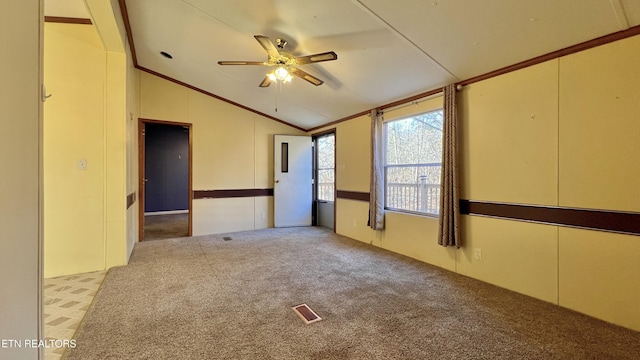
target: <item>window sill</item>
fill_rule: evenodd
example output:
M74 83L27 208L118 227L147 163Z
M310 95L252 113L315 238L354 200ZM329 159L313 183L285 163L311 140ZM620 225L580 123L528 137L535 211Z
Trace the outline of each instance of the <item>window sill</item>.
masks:
M389 208L385 208L385 212L390 212L396 214L409 215L433 219L439 219L439 215L435 214L427 213L423 213L404 210Z

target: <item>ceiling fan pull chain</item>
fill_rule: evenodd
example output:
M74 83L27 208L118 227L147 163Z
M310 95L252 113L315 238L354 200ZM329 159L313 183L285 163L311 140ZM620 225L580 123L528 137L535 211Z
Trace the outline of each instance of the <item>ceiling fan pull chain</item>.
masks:
M276 82L276 88L277 86L276 93L276 99L275 104L276 102L275 111L276 112L278 112L278 93L280 92L281 88L281 86L279 82Z

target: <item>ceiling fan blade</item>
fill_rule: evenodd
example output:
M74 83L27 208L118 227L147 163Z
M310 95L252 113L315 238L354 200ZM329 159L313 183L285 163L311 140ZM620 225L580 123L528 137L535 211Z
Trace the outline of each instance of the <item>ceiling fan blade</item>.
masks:
M280 55L279 51L278 51L276 46L271 40L269 37L261 35L254 35L254 37L266 51L270 57L278 58Z
M306 81L307 81L316 86L322 85L324 82L321 80L299 69L295 68L291 68L290 71L293 75L298 77Z
M330 52L320 53L306 56L296 57L295 60L297 64L301 65L320 62L327 61L337 60L337 54L332 51Z
M219 66L220 65L256 65L267 66L271 64L269 64L264 62L254 61L218 61Z
M259 87L268 87L270 85L271 81L271 79L267 76L265 76L264 80L260 83Z

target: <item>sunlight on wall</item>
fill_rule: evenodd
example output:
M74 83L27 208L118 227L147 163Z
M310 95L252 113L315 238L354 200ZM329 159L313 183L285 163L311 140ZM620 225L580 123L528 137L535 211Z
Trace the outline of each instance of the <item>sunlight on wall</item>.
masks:
M637 115L640 111L640 100L637 85L640 81L640 59L635 55L640 44L640 35L469 85L458 94L460 151L461 198L473 200L564 206L640 212L640 196L635 183L640 176L640 160L637 156L637 135L640 131ZM437 219L398 213L387 212L385 231L375 233L367 227L369 203L346 199L337 199L337 233L439 266L465 275L572 309L635 330L640 330L640 308L636 306L640 293L636 278L640 271L640 240L635 236L471 216L462 216L463 249L458 250L437 246ZM369 193L370 121L368 115L336 124L337 154L337 189ZM481 259L475 259L474 249L482 249Z

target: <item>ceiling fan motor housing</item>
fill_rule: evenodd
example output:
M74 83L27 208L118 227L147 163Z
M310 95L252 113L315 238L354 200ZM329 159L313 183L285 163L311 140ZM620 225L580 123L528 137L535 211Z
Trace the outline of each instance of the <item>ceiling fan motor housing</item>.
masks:
M316 86L322 85L324 82L320 79L298 68L298 66L327 61L337 60L337 54L332 51L310 55L296 57L289 53L282 51L289 42L281 38L276 38L275 43L265 35L254 35L254 37L260 44L267 53L268 58L266 62L254 61L218 61L218 65L245 65L274 66L278 68L266 75L264 80L260 83L259 87L268 87L272 81L278 81L289 82L292 76L298 77ZM280 74L275 74L277 70Z
M286 40L279 38L277 38L276 41L276 46L280 49L284 49L285 47L288 43Z

